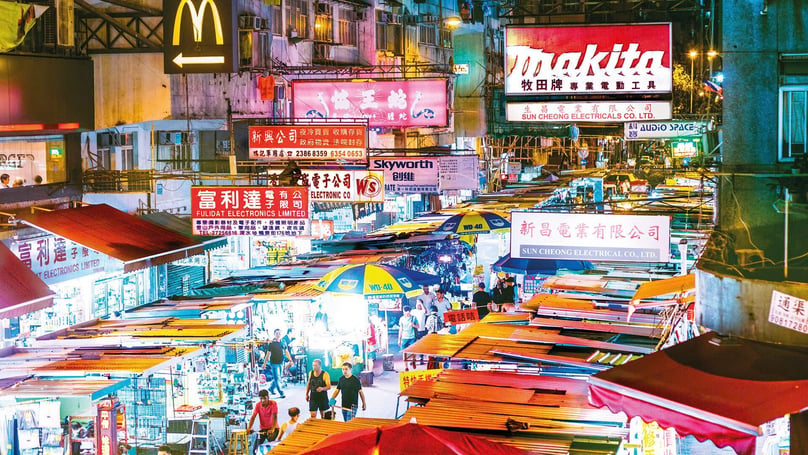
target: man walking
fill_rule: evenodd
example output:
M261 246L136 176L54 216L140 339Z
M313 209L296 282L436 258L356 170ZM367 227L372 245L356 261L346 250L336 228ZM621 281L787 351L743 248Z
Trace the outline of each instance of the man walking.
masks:
M309 409L311 414L311 418L315 418L319 410L320 416L323 419L325 411L329 408L328 392L331 387L330 378L328 372L322 370L321 359L314 359L312 362L312 370L310 373L305 395L306 399L309 403Z
M411 314L411 308L405 305L403 308L403 314L399 320L399 333L398 340L402 351L414 343L416 339L416 333L419 328L417 318Z
M448 298L445 295L445 291L443 288L439 288L436 292L436 300L434 305L437 309L440 319L445 322L445 313L452 310L452 305Z
M339 380L335 391L329 403L333 407L336 403L336 398L342 391L342 412L344 421L349 421L355 416L357 411L358 397L361 397L362 403L362 411L366 410L366 402L361 383L359 379L352 374L352 364L346 361L342 366L343 375Z
M479 319L482 320L491 310L492 299L489 293L485 291L485 283L481 281L478 285L478 290L474 293L472 297L472 301L477 310L479 315Z
M256 453L259 446L265 442L270 441L274 441L277 437L279 429L278 422L278 410L277 403L269 398L269 393L266 389L259 390L259 403L257 403L247 426L247 430L251 433L256 417L258 417L260 429L258 437L253 447L252 454Z
M291 358L291 356L287 349L285 349L281 341L281 330L277 328L274 332L274 337L273 341L269 343L268 350L268 354L265 358L262 369L266 369L267 360L270 364L271 382L269 392L277 391L281 399L286 398L280 385L284 356Z

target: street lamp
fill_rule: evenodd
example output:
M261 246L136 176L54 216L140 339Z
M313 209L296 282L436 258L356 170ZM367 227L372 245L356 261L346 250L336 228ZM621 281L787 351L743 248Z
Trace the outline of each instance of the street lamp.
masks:
M690 74L691 78L690 91L690 109L689 111L692 115L693 111L693 104L694 80L694 61L698 54L697 50L691 50L688 55L689 55L691 62L691 69Z

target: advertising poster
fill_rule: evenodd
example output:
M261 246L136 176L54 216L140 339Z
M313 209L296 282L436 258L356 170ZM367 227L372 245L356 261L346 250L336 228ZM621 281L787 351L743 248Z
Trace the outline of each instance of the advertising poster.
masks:
M196 186L191 188L191 207L193 234L214 236L237 235L249 235L283 237L299 236L307 230L310 216L309 197L309 189L304 187L220 187Z
M327 119L365 119L370 127L390 127L397 128L420 127L443 127L448 125L447 79L407 79L405 80L326 81L316 80L292 80L292 105L294 117L316 120Z
M586 25L580 26L529 26L507 27L505 31L505 95L592 95L615 94L664 94L672 92L671 23L644 23L635 24Z

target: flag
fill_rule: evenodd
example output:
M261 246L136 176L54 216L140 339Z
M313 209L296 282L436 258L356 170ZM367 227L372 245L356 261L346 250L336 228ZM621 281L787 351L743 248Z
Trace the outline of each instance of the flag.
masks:
M715 93L721 96L723 96L723 87L710 80L706 80L705 82L704 80L704 86L706 91Z
M35 24L36 20L47 10L48 6L19 3L4 1L0 0L0 52L8 52L20 45L29 31Z

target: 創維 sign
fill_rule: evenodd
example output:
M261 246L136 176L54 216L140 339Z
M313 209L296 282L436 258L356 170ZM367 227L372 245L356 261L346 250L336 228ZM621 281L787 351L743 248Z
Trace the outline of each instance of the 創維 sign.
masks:
M370 171L380 171L384 173L385 192L402 194L425 193L438 193L439 162L437 157L393 157L391 158L371 158L369 166Z
M199 186L191 188L191 210L194 235L224 236L229 235L251 235L285 237L298 236L304 233L308 225L310 213L308 188L302 187L220 187Z
M367 156L367 127L363 125L345 124L324 125L320 124L293 125L249 126L249 148L250 158L265 160L364 160Z
M553 213L514 211L511 215L511 257L529 259L560 259L638 262L668 262L670 258L670 217L664 216Z
M185 73L232 73L238 71L238 63L236 47L236 32L234 8L237 3L233 0L163 0L163 32L164 72L168 74Z

